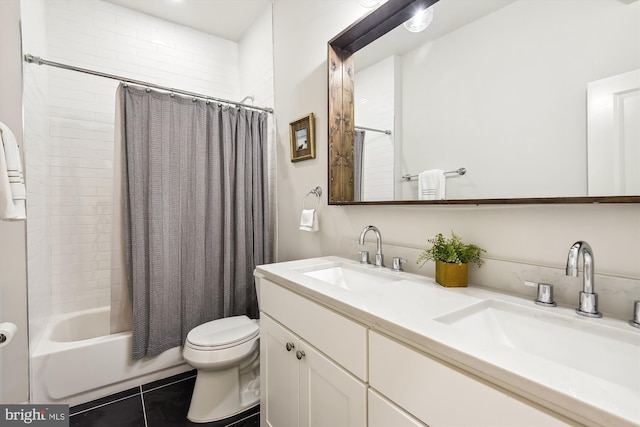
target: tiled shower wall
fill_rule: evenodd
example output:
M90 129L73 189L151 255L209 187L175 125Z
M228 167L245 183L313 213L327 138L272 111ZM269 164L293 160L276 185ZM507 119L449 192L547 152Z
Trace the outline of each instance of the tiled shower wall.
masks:
M23 69L24 80L23 87L25 174L27 185L27 260L28 282L29 332L29 350L33 351L51 314L51 300L52 296L51 281L51 206L49 180L51 163L49 154L48 69L41 70L25 65ZM43 56L47 54L46 13L44 1L21 1L21 14L23 35L22 39L23 51L39 51Z
M394 200L394 185L396 181L394 174L394 141L398 140L396 135L394 123L396 116L395 102L396 98L395 88L396 56L390 56L356 73L355 102L355 108L356 126L362 126L382 130L392 130L391 136L381 132L365 131L365 136L363 154L362 189L362 201Z
M26 64L32 74L48 73L49 108L48 153L39 147L35 150L49 163L48 200L50 207L51 295L50 312L54 314L111 305L111 245L113 194L113 142L116 81L55 68ZM227 99L241 99L245 94L241 89L240 56L251 56L251 52L242 53L241 44L220 38L97 0L48 0L38 2L46 12L47 52L36 51L26 52L59 62ZM259 86L250 89L263 97L256 100L256 106L273 100L273 84L261 79ZM47 310L43 305L30 315L36 317ZM25 33L42 31L27 25ZM262 68L272 68L271 56ZM258 60L262 62L266 59L258 55ZM270 34L265 38L271 42ZM268 24L270 30L270 10Z

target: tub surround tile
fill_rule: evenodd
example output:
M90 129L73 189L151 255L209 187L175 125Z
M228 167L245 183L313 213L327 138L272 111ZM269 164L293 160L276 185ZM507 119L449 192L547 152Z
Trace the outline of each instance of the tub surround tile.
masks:
M255 427L259 426L260 418L259 405L249 409L235 416L220 421L209 423L192 423L186 417L190 403L197 371L191 370L99 399L79 405L70 408L70 427L98 427L105 426L132 427L136 426L145 427Z
M112 258L110 229L96 227L77 227L80 221L88 217L102 225L112 222L113 188L113 138L115 102L114 92L118 82L49 68L47 80L40 80L40 71L29 79L28 108L29 117L43 117L43 124L30 122L29 147L37 147L29 152L27 170L30 181L42 182L41 188L29 185L31 209L38 196L42 197L43 212L33 216L35 220L61 220L72 224L62 230L50 224L29 224L45 232L29 236L29 249L47 248L55 254L69 255L54 260L49 267L50 273L42 276L31 270L35 278L42 277L35 288L50 286L53 279L72 292L61 294L54 301L44 301L37 314L47 308L55 314L92 308L111 303L110 295L86 292L86 281L69 258L89 254ZM241 93L257 93L252 87L241 88L239 59L244 50L240 44L181 26L116 5L102 2L74 0L61 2L42 2L39 18L48 25L39 26L30 21L26 32L33 38L37 34L41 47L30 45L32 51L45 52L54 60L185 89L229 99L238 99ZM111 277L111 265L108 261L91 270ZM44 256L32 259L44 272L47 261ZM163 39L162 52L158 51L157 38ZM69 84L76 87L72 94L68 89ZM121 261L114 258L114 265L119 266ZM85 238L96 244L86 245ZM132 27L125 21L136 22ZM111 305L117 308L118 299ZM39 167L38 160L46 167Z

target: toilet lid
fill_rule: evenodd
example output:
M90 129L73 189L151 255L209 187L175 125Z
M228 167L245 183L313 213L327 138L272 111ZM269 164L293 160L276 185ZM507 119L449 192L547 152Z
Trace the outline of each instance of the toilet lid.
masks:
M259 327L256 321L250 319L243 315L218 319L200 325L191 330L187 336L187 341L194 346L210 348L223 347L228 347L231 345L239 345L253 338L259 334Z

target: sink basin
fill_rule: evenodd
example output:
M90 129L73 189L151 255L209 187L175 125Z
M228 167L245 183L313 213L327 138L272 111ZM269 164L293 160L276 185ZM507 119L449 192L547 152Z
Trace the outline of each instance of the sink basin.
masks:
M343 263L333 263L335 264L324 265L317 268L307 269L301 272L306 275L341 288L353 291L372 289L374 286L388 284L402 280L395 275L375 268L370 266L359 266Z
M485 300L485 301L439 317L434 320L464 331L480 339L502 345L555 362L614 383L640 393L640 333L598 324L587 320L548 312L543 309L528 307L497 300Z

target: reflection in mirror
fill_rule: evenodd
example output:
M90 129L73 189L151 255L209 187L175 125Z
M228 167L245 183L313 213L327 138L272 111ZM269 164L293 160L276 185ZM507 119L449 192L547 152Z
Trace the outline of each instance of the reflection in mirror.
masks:
M640 195L640 74L631 72L640 68L640 1L620 0L441 0L432 6L434 14L432 23L421 33L410 33L400 26L354 54L355 71L354 95L355 127L365 128L361 153L355 140L356 160L362 157L361 170L354 175L355 201L417 200L421 198L417 178L406 180L401 176L466 168L467 174L444 174L445 200L587 197ZM600 101L588 101L593 90L599 91ZM606 114L605 124L592 124Z

